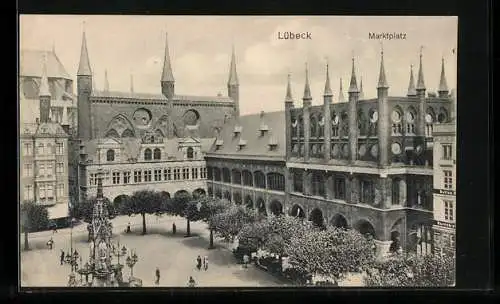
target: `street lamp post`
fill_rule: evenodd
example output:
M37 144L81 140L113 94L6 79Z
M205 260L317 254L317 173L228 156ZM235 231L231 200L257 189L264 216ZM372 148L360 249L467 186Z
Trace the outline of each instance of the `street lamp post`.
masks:
M136 253L134 253L136 252L131 250L132 255L129 255L126 260L127 265L131 270L131 277L133 277L133 268L137 262L138 261L138 257Z

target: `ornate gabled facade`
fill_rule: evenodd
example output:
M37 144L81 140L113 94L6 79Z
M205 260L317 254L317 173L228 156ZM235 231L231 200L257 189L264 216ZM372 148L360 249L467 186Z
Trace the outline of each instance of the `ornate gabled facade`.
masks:
M104 165L111 175L104 182L105 195L112 200L118 193L127 194L144 187L150 187L173 194L179 190L193 191L199 189L205 190L206 169L201 147L214 138L216 133L227 120L239 116L239 84L236 72L236 57L233 49L229 71L228 96L199 96L178 94L175 89L175 82L168 42L166 38L163 69L160 80L158 94L139 93L134 91L131 77L131 92L118 92L111 90L106 71L104 90L99 92L93 84L93 75L85 33L83 33L80 61L77 76L78 108L78 136L80 148L87 159L82 160L77 149L73 150L74 168L74 175L80 179L79 186L74 195L80 199L92 193L92 187L90 175L94 169L88 162L95 152L95 147L99 141L105 145L115 145L117 155L115 161ZM141 176L135 183L123 184L125 174ZM144 159L146 151L153 151L153 159ZM118 174L120 182L113 184L112 174ZM182 170L182 178L177 176L177 170ZM106 188L107 182L114 187ZM177 154L184 150L184 155ZM114 193L106 193L108 189ZM167 183L162 182L168 177ZM191 181L184 185L185 180ZM80 164L76 165L79 158Z
M208 175L208 195L227 199L237 204L243 204L248 207L257 209L262 214L277 214L284 213L286 204L285 181L286 170L285 165L285 113L282 111L241 116L237 118L232 118L225 123L205 158L207 163Z
M93 85L93 73L90 62L86 37L84 32L82 40L81 56L77 76L78 108L78 137L85 142L92 139L109 137L124 138L142 138L145 133L153 132L169 138L182 138L186 136L186 126L198 126L196 137L205 138L213 137L217 128L221 126L228 117L238 115L239 103L239 84L236 72L236 59L233 51L230 67L230 75L228 83L228 96L199 96L178 94L175 89L175 84L169 52L168 41L165 45L164 64L157 94L138 93L132 89L128 92L116 92L111 89L107 77L104 91L99 91Z
M190 193L206 193L206 186L207 170L204 158L205 153L215 140L189 137L167 139L153 133L147 133L142 139L132 138L107 138L91 140L81 147L79 169L79 183L80 200L97 195L97 174L100 167L103 175L102 187L103 195L112 202L121 200L139 190L147 189L164 192L169 197L180 191L186 191Z
M431 252L432 242L432 150L433 144L432 131L435 124L445 123L450 120L451 102L448 93L443 91L440 96L426 95L421 57L417 84L414 89L412 73L409 90L416 92L405 97L389 96L389 88L382 53L376 99L360 99L356 79L354 61L347 102L333 104L331 91L325 89L323 106L311 106L310 95L304 94L303 108L295 108L285 101L287 138L286 164L289 178L286 191L290 199L287 203L292 214L299 213L307 216L318 225L330 225L352 227L365 234L371 234L377 241L379 254L385 254L393 241L398 240L403 250L425 254ZM306 74L306 92L308 86ZM327 75L327 88L329 80Z

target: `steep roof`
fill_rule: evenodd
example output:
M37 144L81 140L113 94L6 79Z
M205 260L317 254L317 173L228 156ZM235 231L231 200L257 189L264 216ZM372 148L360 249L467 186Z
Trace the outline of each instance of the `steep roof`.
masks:
M62 78L71 80L71 78L62 64L55 53L51 51L35 50L21 50L20 55L20 76L31 77L41 77L42 75L44 56L45 54L47 57L47 77L52 78Z
M20 132L21 136L49 137L67 137L67 134L59 123L51 122L42 123L38 124L34 123L26 123L20 124Z
M218 157L252 157L266 159L273 159L284 160L285 156L285 111L279 111L260 114L254 114L242 116L238 118L232 118L223 126L216 143L213 144L207 156ZM270 143L276 143L275 148L271 150L269 146ZM262 136L260 129L268 127ZM217 148L217 143L221 143L222 140L222 145ZM244 145L240 150L240 144ZM235 134L236 129L239 133Z
M159 93L149 93L129 92L107 91L98 91L94 90L92 93L92 97L121 98L139 99L146 100L168 100L163 94ZM206 96L184 95L174 95L174 101L194 101L211 102L209 101L218 102L233 102L232 98L225 96Z

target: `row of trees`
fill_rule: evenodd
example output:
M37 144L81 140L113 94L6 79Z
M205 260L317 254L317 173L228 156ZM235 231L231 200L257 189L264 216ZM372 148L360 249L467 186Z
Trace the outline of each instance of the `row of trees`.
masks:
M143 219L143 234L147 233L145 216L149 214L161 215L166 214L181 216L187 220L187 236L191 235L189 222L202 220L208 223L210 231L210 247L213 248L213 239L214 235L231 242L238 238L240 247L247 252L253 252L261 249L281 256L288 256L290 264L300 273L323 275L339 281L346 273L353 272L364 273L366 286L449 286L453 284L455 276L454 258L435 255L420 257L400 254L381 261L375 258L374 241L365 237L355 230L330 227L323 229L316 227L310 222L299 218L283 215L278 216L270 215L265 217L241 205L233 204L227 200L204 197L192 197L186 192L170 198L159 192L144 190L136 192L127 200L123 200L119 206L109 206L110 214L141 215ZM87 211L79 214L80 218L87 220L92 216L83 216ZM89 199L88 204L92 205L94 199Z
M49 220L48 211L46 207L42 205L37 204L32 201L24 201L21 205L20 212L20 216L21 232L24 233L24 250L29 250L28 233L34 232L48 228L49 224Z
M417 256L413 254L395 254L383 260L376 259L374 239L366 237L355 230L330 227L323 229L317 227L310 222L299 218L284 215L261 217L253 211L242 206L229 203L225 210L220 209L216 214L208 218L208 222L217 235L227 240L231 241L238 237L240 247L246 252L254 252L260 249L276 254L280 257L287 256L294 270L300 273L321 275L339 280L347 273L364 273L365 285L370 286L432 287L441 286L453 286L455 279L455 259L449 256L437 255Z

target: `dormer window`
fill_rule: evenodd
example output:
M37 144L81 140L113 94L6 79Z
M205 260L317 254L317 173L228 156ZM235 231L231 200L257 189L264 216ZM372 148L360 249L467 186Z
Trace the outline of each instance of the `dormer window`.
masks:
M216 143L216 148L217 150L221 148L223 145L223 140L221 139L217 139L215 145Z
M241 134L242 130L242 126L235 126L234 129L234 135L237 136L237 135Z
M189 159L193 159L193 157L194 151L192 147L188 147L187 150L187 158Z
M270 138L268 144L269 148L271 151L275 150L278 144L277 140L274 136Z
M259 130L261 134L261 136L264 136L265 135L268 130L269 132L269 128L265 123L261 123Z
M109 162L111 162L115 160L115 151L113 149L109 149L108 151L107 149L106 156L106 160Z
M246 145L247 143L247 141L242 139L240 139L238 143L239 150L243 149Z

